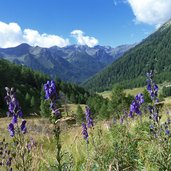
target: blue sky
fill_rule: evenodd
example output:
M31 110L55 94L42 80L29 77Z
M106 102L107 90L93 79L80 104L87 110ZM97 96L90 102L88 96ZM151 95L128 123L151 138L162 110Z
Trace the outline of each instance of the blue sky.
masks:
M161 24L168 20L171 16L170 8L171 4L170 0L152 0L0 0L0 47L7 47L14 46L20 43L25 42L34 45L49 47L53 45L57 45L61 47L71 44L86 44L91 47L97 44L104 45L109 45L113 47L124 44L131 44L140 41L156 30Z

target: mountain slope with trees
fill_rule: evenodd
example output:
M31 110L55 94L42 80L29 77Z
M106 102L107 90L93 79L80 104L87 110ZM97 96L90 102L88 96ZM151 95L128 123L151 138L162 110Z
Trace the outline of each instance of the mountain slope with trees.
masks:
M4 98L6 94L5 88L6 86L10 88L13 87L16 89L17 94L17 98L19 101L23 111L24 115L27 116L31 113L34 112L39 113L42 106L44 99L43 83L44 85L49 79L50 81L50 77L46 75L39 72L34 71L31 69L23 66L10 63L10 62L0 58L0 100L1 98L0 105L0 117L4 111L7 111L7 107ZM65 95L65 98L68 102L80 104L82 103L86 103L87 99L89 98L90 94L81 87L78 86L74 84L69 84L57 79L55 79L56 84L58 93L59 95L63 93L63 98Z
M10 48L0 48L0 58L6 59L17 64L24 65L36 70L43 72L47 74L53 78L57 77L64 81L74 82L75 83L79 83L84 81L98 72L118 58L131 48L136 45L125 45L114 48L102 46L96 46L92 48L84 45L72 45L62 48L56 46L49 48L43 48L36 46L37 47L30 46L27 44L22 44L18 46Z
M90 90L95 91L103 91L109 89L111 89L114 84L121 84L127 88L137 87L145 85L146 72L153 69L156 74L156 80L159 84L164 81L171 81L171 21L169 21L166 23L155 32L148 37L139 44L127 52L120 58L114 62L109 66L84 83L84 87Z

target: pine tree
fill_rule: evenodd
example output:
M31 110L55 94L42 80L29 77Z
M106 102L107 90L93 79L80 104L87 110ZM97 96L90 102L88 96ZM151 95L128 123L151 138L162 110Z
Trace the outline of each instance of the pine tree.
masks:
M108 108L107 104L103 103L100 109L99 114L99 119L105 119L109 118L109 115Z

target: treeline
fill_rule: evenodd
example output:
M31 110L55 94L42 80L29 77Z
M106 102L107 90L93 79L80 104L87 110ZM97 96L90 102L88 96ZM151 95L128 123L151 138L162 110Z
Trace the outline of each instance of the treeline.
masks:
M5 111L7 111L7 108L4 100L5 94L5 88L6 86L15 88L17 93L17 98L19 101L23 111L24 115L26 116L33 112L39 114L40 110L40 106L42 106L41 100L44 101L43 86L44 82L45 84L47 80L50 80L50 77L46 75L23 66L13 64L5 60L1 59L0 62L0 110L1 116L5 114ZM81 87L78 86L73 84L66 83L58 79L55 79L56 84L57 86L58 94L63 96L63 97L67 99L67 102L74 103L83 103L85 104L90 94Z
M110 99L106 99L101 96L97 94L93 96L90 96L87 101L87 105L91 108L92 115L94 119L100 120L112 118L118 119L124 115L125 115L125 112L128 112L130 107L130 105L134 97L130 95L126 95L122 86L114 86L112 90L111 96ZM79 122L81 123L85 116L84 112L78 104L76 119L77 117L77 122ZM145 93L145 99L149 98L151 98L147 96L149 95Z
M171 72L171 26L166 27L162 26L164 27L160 29L143 41L135 47L128 51L124 56L120 58L105 69L83 84L85 88L94 91L103 91L112 88L112 86L119 83L125 86L125 88L129 88L143 86L145 85L145 81L144 81L146 73L153 69L156 74L157 72L156 83L160 83L164 81L171 81L171 76L170 78Z

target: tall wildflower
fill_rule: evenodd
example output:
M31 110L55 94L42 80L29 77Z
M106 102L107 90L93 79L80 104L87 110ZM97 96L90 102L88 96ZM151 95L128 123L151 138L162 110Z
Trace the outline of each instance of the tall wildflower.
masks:
M57 107L57 95L56 86L54 81L46 81L48 82L44 84L45 98L45 99L50 101L50 104L51 114L52 112L51 119L52 117L51 122L53 123L54 127L54 133L56 142L56 146L57 154L56 152L57 167L58 171L61 171L62 169L62 162L61 164L62 158L61 146L60 137L60 127L59 122L56 122L61 118L61 114L58 108Z
M88 144L88 136L87 127L85 123L82 123L82 131L83 137L86 141Z
M158 102L158 97L157 99L158 95L158 89L159 89L157 85L153 80L153 73L151 70L148 74L147 72L147 82L146 80L147 84L147 90L149 93L151 98L154 102Z
M154 81L153 78L154 76L152 71L151 70L148 74L147 72L147 90L149 93L152 100L152 104L148 106L148 108L150 115L149 117L152 122L150 126L150 132L156 137L161 137L164 133L168 139L169 136L170 138L170 132L169 128L170 122L170 118L168 117L166 122L162 123L160 123L161 117L161 115L159 115L158 98L158 91L159 89L157 85Z
M25 123L22 127L25 131L22 131L22 130L18 128L18 118L22 118L23 114L20 106L18 101L16 97L16 92L14 88L11 88L11 89L7 87L5 87L6 93L5 99L8 106L8 116L12 115L12 120L8 127L9 133L10 131L10 136L14 137L15 133L15 126L18 132L19 131L23 133L26 133L26 121L24 120L21 122L25 122Z
M93 127L94 125L93 120L91 116L91 111L89 107L90 106L86 106L86 112L85 110L86 119L88 127L89 128Z
M26 120L22 119L23 115L22 111L16 96L16 92L14 88L11 88L5 87L6 93L5 100L8 106L8 110L7 115L12 117L11 123L8 126L8 130L10 134L11 137L13 137L14 146L13 153L16 155L12 156L11 156L7 162L8 166L10 166L12 165L13 157L15 156L15 160L14 164L17 169L20 170L26 171L30 169L31 167L31 165L32 159L30 150L27 148L26 143L27 145L27 141L24 136L24 135L27 131L26 122ZM21 121L19 119L20 117Z
M82 132L83 136L87 143L88 143L88 139L89 135L88 136L88 131L87 126L89 128L93 128L94 124L93 120L91 116L91 111L89 107L90 106L86 106L85 108L85 112L86 120L87 123L82 123Z
M82 123L82 131L83 137L86 141L87 147L87 155L88 153L88 147L89 139L88 141L89 136L91 137L93 145L95 148L96 150L96 147L94 139L93 132L92 133L93 129L91 128L94 128L94 123L91 115L92 115L91 111L88 105L87 107L86 105L85 109L86 123ZM89 128L89 132L88 130Z
M61 116L61 114L58 108L57 107L57 94L55 82L52 80L53 81L48 81L46 82L48 83L44 84L45 98L46 100L50 100L50 108L52 112L52 117L56 117L56 119L59 119Z

